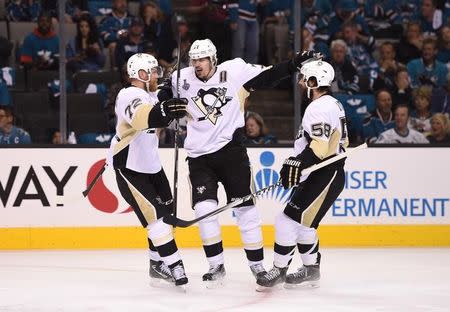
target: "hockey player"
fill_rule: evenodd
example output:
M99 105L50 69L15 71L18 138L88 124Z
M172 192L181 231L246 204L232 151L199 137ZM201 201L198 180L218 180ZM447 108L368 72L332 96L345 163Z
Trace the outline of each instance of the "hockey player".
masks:
M127 72L130 79L131 86L122 89L118 94L116 99L115 110L117 117L116 134L111 143L108 159L108 164L113 166L116 174L116 179L123 198L130 204L140 221L143 227L147 229L150 248L150 267L149 272L152 282L174 282L178 287L188 282L180 256L174 239L172 226L162 222L162 217L172 212L172 196L169 184L158 155L158 138L154 128L166 127L174 118L183 118L186 114L187 99L172 99L158 103L155 91L157 87L157 78L162 75L162 71L154 57L148 54L137 53L130 57L127 63Z
M189 98L188 110L192 118L187 119L187 136L184 146L188 155L189 176L192 189L192 202L196 218L216 209L218 205L217 190L219 181L223 184L228 202L251 193L251 175L249 159L245 148L242 144L244 121L244 103L251 90L274 86L279 79L292 75L298 65L312 55L297 55L294 59L272 68L266 68L260 65L249 64L238 58L218 64L215 45L208 39L194 41L189 52L190 66L180 70L180 96ZM253 201L247 201L237 207L234 211L248 261L251 271L255 277L265 273L263 265L263 241L261 229L261 219ZM199 228L204 250L210 267L208 272L202 276L207 288L216 286L221 283L225 275L224 259L220 224L216 215L199 222ZM177 78L173 74L172 79L173 93L176 89Z
M338 161L314 172L307 176L300 176L301 171L310 166L342 152L348 144L346 122L344 110L340 102L330 95L329 88L334 78L334 68L328 63L321 60L313 60L303 65L300 69L299 86L307 91L307 96L311 101L305 111L294 145L294 155L286 159L280 172L281 181L284 188L295 187L293 195L284 210L276 216L275 223L274 265L271 270L257 279L257 290L262 290L284 282L285 288L293 288L299 285L309 284L317 287L320 277L320 262L319 243L317 231L320 222L332 204L341 192L344 186L344 166L345 160ZM296 244L299 250L303 266L294 273L286 275Z

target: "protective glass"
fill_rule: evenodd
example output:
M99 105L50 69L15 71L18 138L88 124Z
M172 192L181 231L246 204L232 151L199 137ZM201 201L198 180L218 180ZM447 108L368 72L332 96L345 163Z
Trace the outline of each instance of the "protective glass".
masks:
M296 76L297 82L297 83L302 81L306 83L306 79L305 75L299 72L297 72L297 78Z
M160 66L156 66L151 69L151 73L152 75L156 75L158 79L163 77L163 72L164 74L162 67Z

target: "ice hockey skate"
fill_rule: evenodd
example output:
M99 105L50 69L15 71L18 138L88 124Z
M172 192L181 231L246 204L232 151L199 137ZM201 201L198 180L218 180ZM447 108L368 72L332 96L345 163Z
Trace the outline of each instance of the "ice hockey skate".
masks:
M261 276L257 278L257 282L256 280L257 285L256 290L260 292L267 291L274 287L275 286L280 284L284 282L286 278L286 274L288 267L283 268L279 268L275 266L273 268Z
M288 289L291 289L299 287L310 287L315 288L320 286L320 252L317 259L317 263L313 265L304 265L297 270L297 272L287 275L284 287Z
M257 279L267 273L262 263L258 263L250 266L250 269L255 278Z
M174 281L175 286L180 289L184 291L186 291L186 284L188 283L188 279L185 273L183 262L180 260L170 266L170 271Z
M284 287L288 289L291 289L299 287L310 287L315 288L320 286L320 270L319 265L313 265L305 266L300 267L297 272L287 275Z
M208 272L203 275L202 279L205 284L206 288L216 288L222 286L224 282L224 278L226 274L224 264L219 264L213 266L211 265Z
M149 274L150 278L150 285L155 287L159 287L165 285L169 285L173 284L174 280L172 276L171 272L168 266L163 263L165 262L161 261L158 261L150 260Z

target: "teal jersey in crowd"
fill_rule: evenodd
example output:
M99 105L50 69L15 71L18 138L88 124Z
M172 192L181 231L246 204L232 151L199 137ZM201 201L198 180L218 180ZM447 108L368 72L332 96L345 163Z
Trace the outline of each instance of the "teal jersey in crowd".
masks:
M21 128L14 126L9 134L5 134L4 132L0 130L0 145L5 144L30 144L31 142L31 138L28 132Z

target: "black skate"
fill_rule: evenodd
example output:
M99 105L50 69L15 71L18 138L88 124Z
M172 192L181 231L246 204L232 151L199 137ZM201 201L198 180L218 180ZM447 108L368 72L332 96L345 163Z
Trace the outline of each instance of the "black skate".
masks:
M256 279L257 286L256 290L259 291L266 291L275 286L284 282L286 278L286 274L288 267L280 268L279 268L275 266L273 268L261 276Z
M169 266L170 267L170 271L175 283L175 286L178 286L182 287L185 291L185 286L188 282L188 278L186 276L184 267L183 262L180 260Z
M318 255L317 263L313 265L304 265L299 268L297 272L287 275L284 287L290 289L300 287L310 287L315 288L320 286L320 252Z
M222 285L226 274L224 266L224 264L217 264L219 265L210 266L209 271L205 274L204 274L202 278L205 283L207 289L208 288L215 288Z
M259 264L254 264L250 266L251 271L255 278L257 279L267 273L264 267L261 263L257 263Z
M163 263L165 262L161 261L158 261L150 260L149 274L150 278L150 284L153 286L158 286L161 284L172 284L174 280L172 276L171 272L168 266Z

